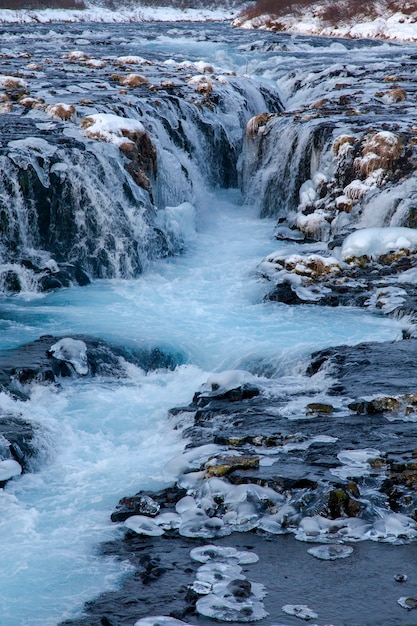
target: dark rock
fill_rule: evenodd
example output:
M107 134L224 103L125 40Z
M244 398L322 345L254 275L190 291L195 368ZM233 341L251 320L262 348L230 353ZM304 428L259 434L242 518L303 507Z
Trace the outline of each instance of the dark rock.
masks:
M260 392L258 388L248 384L243 384L243 385L235 389L230 390L222 394L214 395L206 395L197 391L193 398L192 405L200 407L205 407L212 403L227 402L233 403L251 399L257 396L259 396Z
M14 459L21 465L24 472L30 472L37 468L40 464L46 451L46 444L45 437L40 428L19 417L11 416L0 416L0 434L4 439L0 439L0 460L10 459Z
M47 335L37 340L14 349L4 351L0 353L0 388L20 397L25 397L27 385L34 381L40 383L51 383L58 382L60 378L79 376L71 363L55 358L50 351L51 346L61 338ZM101 376L122 377L126 376L125 360L147 371L160 368L166 368L173 369L181 360L181 355L177 355L159 348L128 348L109 344L99 339L82 335L72 335L73 339L82 341L87 345L88 376Z
M123 522L129 517L136 514L153 516L158 514L161 508L165 512L174 510L176 503L187 494L186 490L178 487L174 486L162 490L154 494L150 495L144 492L140 492L130 497L122 498L119 502L115 510L111 515L112 522Z
M122 522L132 515L146 515L154 518L160 511L160 505L151 497L147 495L138 495L137 496L122 498L119 502L115 511L111 514L111 520L114 522Z

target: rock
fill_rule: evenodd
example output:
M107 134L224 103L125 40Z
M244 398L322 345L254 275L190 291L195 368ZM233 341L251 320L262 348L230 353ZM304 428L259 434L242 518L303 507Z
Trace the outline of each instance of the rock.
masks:
M224 476L236 470L255 468L259 467L259 456L220 456L209 460L205 465L205 473L206 477L219 476Z
M114 522L123 522L133 515L145 515L151 517L155 517L160 512L160 505L151 496L139 494L135 496L122 498L119 502L116 509L112 514L110 519Z

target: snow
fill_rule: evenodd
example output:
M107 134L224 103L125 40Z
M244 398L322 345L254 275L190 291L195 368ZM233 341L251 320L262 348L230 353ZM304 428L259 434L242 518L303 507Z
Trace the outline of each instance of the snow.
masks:
M105 114L94 114L89 116L82 121L83 132L88 138L104 141L118 145L125 143L132 142L128 138L124 136L124 133L146 133L145 129L143 125L140 121L128 118L123 118L113 114Z
M277 30L309 35L352 38L376 38L403 41L417 41L417 35L416 10L412 16L398 12L394 13L375 3L376 17L365 17L357 15L341 21L336 25L331 25L320 18L322 3L317 1L304 8L302 17L290 13L276 17L270 14L265 14L248 20L243 16L239 16L232 22L233 26L248 29ZM274 23L279 24L279 28L274 28Z
M344 260L354 257L367 256L371 258L376 258L384 254L401 250L409 250L413 251L417 250L417 230L404 227L375 227L371 228L359 229L348 236L344 241L341 248L341 255Z
M108 9L91 2L87 2L87 8L83 10L55 9L17 10L1 9L0 14L0 23L31 23L80 22L118 23L152 21L170 22L189 21L195 22L206 21L221 21L234 19L240 9L230 9L223 7L204 9L193 9L189 8L181 9L168 6L142 6L138 3L134 8L122 7L117 10Z

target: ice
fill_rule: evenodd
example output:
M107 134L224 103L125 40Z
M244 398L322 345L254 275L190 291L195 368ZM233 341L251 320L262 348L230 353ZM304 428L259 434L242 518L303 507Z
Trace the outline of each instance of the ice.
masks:
M233 579L245 579L245 577L242 573L242 569L239 565L216 561L210 561L199 567L196 575L197 579L203 581L213 584L226 580L229 581Z
M143 618L135 622L134 626L182 626L186 625L189 626L193 626L189 622L185 622L168 616L157 616L153 617L149 617Z
M167 513L162 513L153 518L153 521L164 530L178 529L181 523L181 516L175 513L165 512Z
M0 481L4 481L8 480L14 476L20 475L22 472L22 468L20 464L16 461L12 459L8 459L0 461Z
M330 471L333 475L346 479L351 477L355 477L369 475L371 468L369 461L376 458L380 458L381 454L379 450L371 448L364 448L366 449L344 450L338 453L337 457L343 465L342 467L331 468Z
M349 557L353 553L353 548L349 546L337 544L330 544L326 545L316 546L307 550L308 553L317 558L323 560L335 560Z
M189 585L188 589L199 595L207 595L211 593L212 591L212 584L208 582L206 582L202 580L196 580L190 585Z
M230 562L244 565L258 562L259 558L254 552L244 551L240 551L233 547L219 546L211 544L192 549L190 553L192 559L202 563L208 563L214 561L221 563L228 563Z
M344 260L351 258L365 255L371 258L376 258L381 255L391 252L395 252L403 249L413 251L417 250L417 231L413 229L404 227L375 227L360 229L352 233L344 240L341 250L341 255Z
M416 609L417 607L417 598L407 597L400 597L397 602L400 606L408 610Z
M311 619L317 619L319 615L312 610L306 605L295 605L287 604L282 607L283 612L289 615L294 616L307 621Z
M265 618L268 614L259 598L262 594L259 589L247 581L241 581L239 580L230 582L215 594L209 594L199 599L196 604L196 611L202 615L215 619L225 621L250 622L257 621Z
M196 234L196 209L189 201L175 207L168 207L158 212L156 223L166 232L172 237L174 242L180 242L180 246L192 241Z
M183 521L179 527L179 533L183 536L193 538L198 538L211 539L211 538L227 536L231 533L231 529L226 526L221 518L207 516L202 510L198 509L193 512L183 516Z
M82 341L73 339L69 337L65 337L57 342L50 347L49 352L54 358L70 363L76 372L81 375L86 375L88 372L87 345Z
M141 534L149 536L160 536L164 534L163 528L158 525L155 521L148 517L140 515L133 515L125 520L124 524L128 529L132 530L138 534Z

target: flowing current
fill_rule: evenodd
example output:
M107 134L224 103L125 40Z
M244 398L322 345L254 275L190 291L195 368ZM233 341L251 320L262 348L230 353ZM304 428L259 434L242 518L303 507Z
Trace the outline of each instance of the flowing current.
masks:
M301 391L307 384L299 373L299 363L314 350L333 345L396 339L401 331L400 322L352 309L330 309L305 305L294 308L262 300L268 289L257 273L257 265L268 254L279 248L296 250L296 244L280 243L273 239L274 219L259 219L257 206L242 206L238 191L215 189L201 182L194 208L185 204L176 217L184 247L181 255L149 262L138 279L94 280L90 286L65 289L46 294L23 293L1 298L0 339L2 348L16 347L48 333L55 336L90 335L131 347L162 347L174 356L178 364L174 369L145 372L131 365L127 380L90 379L65 382L61 387L37 386L28 402L19 402L1 394L0 405L5 412L17 413L43 426L42 459L35 471L11 480L1 493L2 513L0 521L0 610L5 626L51 626L80 613L84 602L105 590L116 588L129 566L100 556L98 544L124 532L108 518L118 499L141 489L158 490L174 480L163 466L183 449L186 443L167 415L169 407L186 405L212 372L242 368L259 376L274 394L295 385ZM384 62L392 54L402 54L401 48L382 44L328 42L233 31L226 25L179 25L171 26L93 25L1 30L1 50L42 47L45 53L56 55L62 32L64 45L88 50L94 43L106 44L111 54L139 54L148 58L205 61L274 86L293 68L308 64L311 70L326 66L327 60ZM285 80L280 86L284 97L291 98ZM272 52L268 51L268 42L277 44Z

